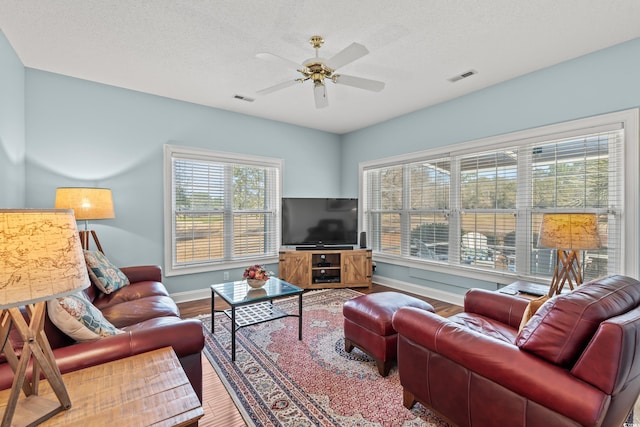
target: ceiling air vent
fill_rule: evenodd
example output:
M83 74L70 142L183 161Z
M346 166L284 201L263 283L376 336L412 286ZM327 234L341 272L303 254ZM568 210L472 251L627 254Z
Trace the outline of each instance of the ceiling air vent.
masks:
M450 82L456 82L463 79L467 78L478 73L474 70L470 70L468 71L463 73L455 76L449 79Z
M234 97L235 99L242 100L248 102L254 102L255 99L253 98L248 97L241 95L236 94Z

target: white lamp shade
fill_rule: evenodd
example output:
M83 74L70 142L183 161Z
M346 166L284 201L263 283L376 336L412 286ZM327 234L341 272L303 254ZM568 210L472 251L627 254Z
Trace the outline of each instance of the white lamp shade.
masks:
M56 209L43 210L25 209L0 209L0 309L31 304L70 294L87 287L90 283L73 211Z

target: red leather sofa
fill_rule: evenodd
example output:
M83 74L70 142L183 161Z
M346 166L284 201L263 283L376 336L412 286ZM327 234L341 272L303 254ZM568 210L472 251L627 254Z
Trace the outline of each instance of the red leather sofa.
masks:
M611 276L586 283L570 293L552 298L539 309L519 333L518 328L528 301L519 297L475 289L466 293L463 313L445 318L414 308L402 308L393 316L393 327L398 333L398 366L405 407L411 407L417 401L432 409L454 425L479 427L486 426L534 427L593 426L622 427L640 392L640 281L624 276Z
M195 319L181 319L178 308L161 282L162 278L160 266L136 266L121 268L121 271L129 278L130 284L108 295L104 294L93 284L85 290L90 299L108 321L126 333L105 337L95 341L83 342L76 342L57 328L47 316L45 323L45 332L60 370L63 374L69 372L169 346L173 348L198 397L202 400L202 376L201 351L204 345L204 337L201 322ZM0 357L0 389L10 389L14 377L13 373L3 354ZM15 347L19 347L17 333L10 336Z

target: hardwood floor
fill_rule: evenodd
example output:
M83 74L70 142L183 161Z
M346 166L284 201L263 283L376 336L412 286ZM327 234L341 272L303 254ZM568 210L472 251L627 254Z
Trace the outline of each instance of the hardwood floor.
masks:
M229 427L242 427L246 425L241 415L220 379L204 355L202 359L203 373L203 407L205 414L199 423L200 427L224 426ZM207 299L188 302L178 304L183 319L211 313L211 301ZM447 317L462 311L462 307L450 304L437 300L416 295L410 294L431 304L439 315ZM363 288L355 288L358 292L369 293L397 290L380 285L374 284L371 289ZM223 302L216 300L216 309L223 306Z

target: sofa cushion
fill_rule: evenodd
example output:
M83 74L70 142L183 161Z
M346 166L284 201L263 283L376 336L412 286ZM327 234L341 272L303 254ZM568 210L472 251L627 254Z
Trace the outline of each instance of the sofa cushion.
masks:
M154 318L171 316L176 317L180 317L179 309L171 297L167 296L150 296L112 305L101 309L102 315L118 328L122 328Z
M50 320L63 332L77 341L92 341L107 336L115 335L122 332L104 318L101 312L93 306L84 293L81 291L71 295L47 301L47 309Z
M514 328L495 320L479 314L462 312L449 317L447 319L452 322L485 336L489 336L496 339L514 345L518 331Z
M84 253L89 275L92 283L104 293L109 294L130 284L129 280L125 274L117 267L110 262L100 251L91 251L85 250Z
M133 283L110 294L102 294L97 298L93 302L96 307L102 311L106 308L115 305L124 303L130 301L134 301L151 296L169 296L168 292L162 283L153 281L145 281Z
M521 349L528 351L553 363L569 368L574 364L603 320L625 313L640 304L640 282L632 278L621 276L610 276L584 284L572 292L552 298L540 308L517 336L516 343Z

